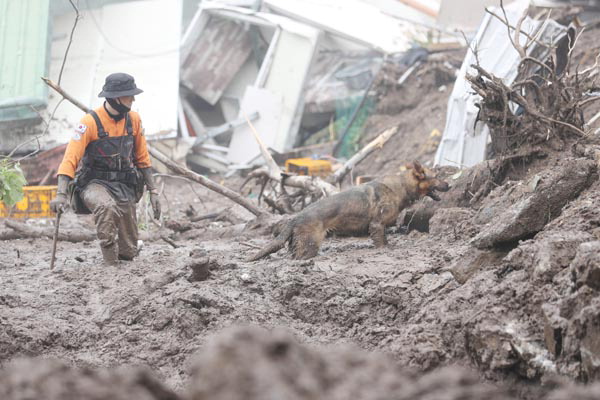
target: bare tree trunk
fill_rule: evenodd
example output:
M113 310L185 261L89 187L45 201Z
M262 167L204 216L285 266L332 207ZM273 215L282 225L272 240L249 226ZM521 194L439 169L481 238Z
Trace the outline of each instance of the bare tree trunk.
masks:
M6 226L14 230L20 238L48 238L52 239L54 234L54 227L34 227L18 221L8 219L4 222ZM96 233L88 230L80 229L61 229L58 234L58 240L72 242L92 241L96 239Z
M4 222L6 227L11 229L0 229L0 240L28 239L33 238L47 238L52 239L54 234L54 227L34 227L15 220L8 219ZM58 240L76 243L86 241L93 241L97 239L96 232L88 229L82 226L69 229L61 228L58 235ZM155 241L161 238L161 232L155 232L139 231L139 239L146 241Z

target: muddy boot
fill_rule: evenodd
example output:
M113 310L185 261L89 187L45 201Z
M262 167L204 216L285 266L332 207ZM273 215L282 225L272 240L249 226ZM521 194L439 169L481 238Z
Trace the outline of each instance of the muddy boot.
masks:
M134 257L129 255L121 254L118 255L118 260L125 261L133 261Z
M102 247L101 245L102 257L103 255L104 264L108 266L116 266L118 263L117 249L115 245L110 245L112 246Z

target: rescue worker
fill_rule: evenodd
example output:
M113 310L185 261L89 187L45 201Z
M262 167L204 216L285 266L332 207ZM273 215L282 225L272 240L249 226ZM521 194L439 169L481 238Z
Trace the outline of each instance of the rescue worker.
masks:
M77 214L93 214L104 262L109 265L116 265L119 260L132 260L137 254L138 233L136 214L136 203L142 197L144 183L150 194L150 199L155 220L160 217L161 207L151 171L151 163L139 113L130 110L135 97L143 91L136 86L133 76L125 73L114 73L107 76L102 90L98 96L105 99L103 105L85 115L81 120L68 144L62 161L58 170L58 184L57 195L50 205L54 212L64 211L69 203Z

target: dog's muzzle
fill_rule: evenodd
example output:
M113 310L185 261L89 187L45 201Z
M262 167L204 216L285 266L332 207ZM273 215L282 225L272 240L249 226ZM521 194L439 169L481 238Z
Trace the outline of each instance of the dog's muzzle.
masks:
M429 189L427 196L431 198L436 201L440 201L441 199L440 198L435 191L446 192L450 189L450 187L447 183L443 181L439 181L436 185L432 185Z

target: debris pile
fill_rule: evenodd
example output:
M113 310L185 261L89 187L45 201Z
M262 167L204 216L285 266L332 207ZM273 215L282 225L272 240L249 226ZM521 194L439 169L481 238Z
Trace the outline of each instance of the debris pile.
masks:
M599 301L600 200L598 118L598 14L591 10L550 14L521 2L490 10L469 49L416 49L362 63L372 53L333 53L335 40L352 41L350 33L324 23L276 0L269 0L269 10L252 11L205 3L192 28L221 34L216 42L205 41L202 35L186 43L201 46L206 60L221 61L211 44L218 44L232 62L208 83L195 84L190 60L182 109L188 132L217 108L230 117L205 126L204 133L188 141L190 166L217 163L248 175L227 177L218 183L188 169L157 150L152 155L178 176L160 175L166 218L156 228L140 214L147 231L139 258L103 269L89 229L92 220L64 215L68 230L58 243L59 259L54 273L47 268L50 225L5 221L0 248L0 394L8 399L24 390L50 398L63 395L62 386L116 398L126 390L135 398L195 399L244 398L472 398L565 399L598 397L600 372ZM287 250L276 251L261 260L247 261L304 208L357 183L396 173L415 158L451 185L438 202L423 199L399 215L396 227L379 232L389 243L379 248L366 238L330 234L309 260L295 260ZM282 169L286 160L328 147L358 150L328 176L296 175ZM300 40L299 63L277 97L268 92L276 69L285 67L290 39ZM227 142L230 149L252 143L255 156L237 160L213 157ZM268 141L274 125L287 128L270 139L315 145L291 150ZM136 367L124 375L110 369L124 364L147 365L155 377ZM304 103L292 81L301 76L310 85ZM23 356L63 359L14 365L9 362ZM237 110L229 95L234 86L243 101ZM364 125L364 135L354 132L352 120ZM249 171L249 165L259 160L265 166ZM251 86L233 84L246 77ZM357 65L342 65L356 55ZM260 54L261 68L251 68ZM306 63L308 53L318 61ZM296 25L300 16L310 21ZM357 347L333 348L344 343Z

